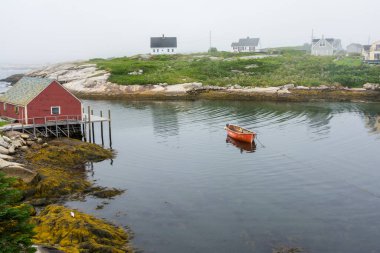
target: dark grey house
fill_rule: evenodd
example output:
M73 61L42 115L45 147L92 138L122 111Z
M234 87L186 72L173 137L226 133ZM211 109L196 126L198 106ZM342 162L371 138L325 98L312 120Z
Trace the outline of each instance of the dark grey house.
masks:
M234 52L254 52L256 51L259 44L260 39L258 38L254 38L246 37L248 38L239 39L239 41L237 42L233 42L231 45L233 53Z
M151 37L150 39L150 43L151 53L154 54L175 54L177 50L177 38L175 37L165 37L163 34L162 37Z

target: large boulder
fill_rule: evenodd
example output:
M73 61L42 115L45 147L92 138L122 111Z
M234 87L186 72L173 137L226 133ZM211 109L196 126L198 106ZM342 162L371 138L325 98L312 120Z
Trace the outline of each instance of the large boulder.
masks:
M9 143L5 141L3 140L5 139L0 139L0 146L1 146L5 148L9 148Z
M8 155L9 154L9 150L8 149L1 146L0 147L0 154Z
M367 83L363 85L363 88L367 90L380 90L380 84L371 83Z

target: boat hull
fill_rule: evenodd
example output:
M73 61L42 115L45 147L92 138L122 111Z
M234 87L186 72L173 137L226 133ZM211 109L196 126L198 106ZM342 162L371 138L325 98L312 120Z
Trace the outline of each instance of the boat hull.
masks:
M232 138L239 141L244 142L251 143L253 142L256 135L256 133L248 131L249 130L243 129L243 130L247 132L248 133L243 132L239 132L234 129L230 129L232 128L236 128L236 126L235 126L230 125L226 127L227 135ZM239 128L241 129L243 128Z

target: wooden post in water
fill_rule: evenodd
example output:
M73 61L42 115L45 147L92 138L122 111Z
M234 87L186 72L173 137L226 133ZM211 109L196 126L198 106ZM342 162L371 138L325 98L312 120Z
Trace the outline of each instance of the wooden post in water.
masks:
M90 123L92 124L92 137L93 143L97 142L95 140L95 133L94 122ZM91 110L91 118L93 115L93 110Z
M86 133L87 130L86 127L87 116L85 114L84 119L84 121L82 127L83 125L83 133L84 141L87 142Z
M112 141L111 126L111 112L112 111L108 110L108 114L109 130L109 139L110 147L112 150Z
M104 147L104 143L103 128L103 121L102 118L100 122L101 126L100 124L101 128L101 139L102 147ZM103 118L103 114L101 110L100 113L100 117Z
M89 131L88 138L90 143L92 143L91 134L92 136L91 129L91 110L89 105L88 108L88 120L89 124L88 125Z

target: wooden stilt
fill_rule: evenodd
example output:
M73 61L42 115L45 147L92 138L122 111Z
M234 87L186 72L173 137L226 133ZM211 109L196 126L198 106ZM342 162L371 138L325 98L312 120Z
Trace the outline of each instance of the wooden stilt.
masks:
M87 131L86 126L87 118L86 114L84 118L83 129L83 133L84 141L87 142L86 133Z
M103 121L100 122L101 132L101 139L102 147L104 147L104 143L103 128ZM100 116L102 119L103 115L102 111L100 111L100 112Z
M90 123L92 124L92 137L93 143L96 143L95 138L95 131L94 122ZM91 110L91 118L93 115L93 110Z
M37 137L36 134L35 119L33 117L33 133L34 137Z
M55 117L55 121L56 131L56 137L58 138L59 135L58 130L58 126L57 117Z
M109 139L110 147L112 150L112 141L111 126L111 112L112 111L108 110L108 115L109 131Z
M88 124L89 122L88 126L89 130L88 135L89 142L92 143L92 139L91 138L92 134L91 129L91 110L89 105L88 107Z
M70 128L68 120L68 118L66 124L67 122L67 137L70 138L70 130L69 126Z

